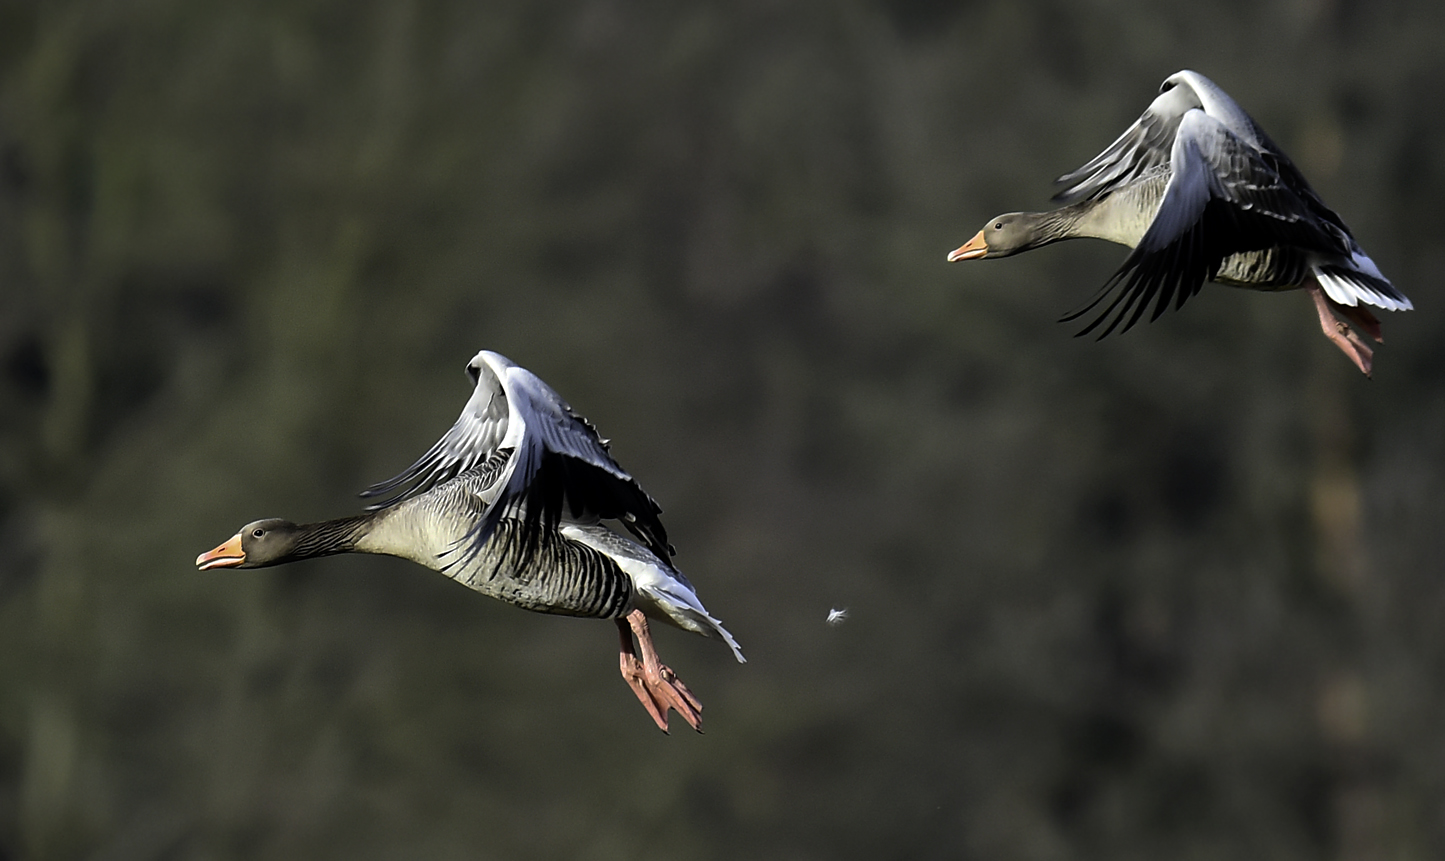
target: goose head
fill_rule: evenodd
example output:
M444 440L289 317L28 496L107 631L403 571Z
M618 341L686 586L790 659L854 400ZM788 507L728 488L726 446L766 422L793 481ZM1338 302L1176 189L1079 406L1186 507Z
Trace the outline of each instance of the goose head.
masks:
M1052 240L1043 236L1038 229L1036 214L1017 212L1000 215L990 220L971 240L948 255L948 261L1006 257L1038 246Z
M214 549L200 555L195 562L200 571L216 568L260 568L285 562L295 557L302 530L295 523L281 519L271 518L255 521L245 526L234 536Z

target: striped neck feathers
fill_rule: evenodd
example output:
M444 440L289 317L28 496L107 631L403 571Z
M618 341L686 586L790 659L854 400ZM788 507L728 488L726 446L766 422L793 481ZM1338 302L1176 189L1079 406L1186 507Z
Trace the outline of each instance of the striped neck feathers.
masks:
M358 542L368 530L375 515L366 514L296 526L289 559L301 559L332 555L354 551Z

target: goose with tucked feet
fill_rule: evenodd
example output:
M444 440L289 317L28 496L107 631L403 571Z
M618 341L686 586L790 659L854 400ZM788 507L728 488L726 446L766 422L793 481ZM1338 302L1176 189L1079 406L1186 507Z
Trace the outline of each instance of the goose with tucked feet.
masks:
M1204 76L1186 69L1165 79L1158 97L1128 130L1092 160L1056 181L1062 187L1054 199L1067 205L1054 211L1010 213L993 218L971 239L948 255L949 261L1005 257L1070 238L1095 237L1131 247L1131 254L1090 303L1063 318L1066 322L1084 316L1114 296L1079 334L1100 330L1099 338L1131 328L1153 304L1152 321L1172 303L1178 308L1208 280L1265 292L1304 288L1313 300L1324 333L1367 377L1372 371L1373 351L1351 327L1382 343L1380 323L1369 309L1412 310L1412 303L1384 277L1337 214L1327 207L1287 156L1225 92Z

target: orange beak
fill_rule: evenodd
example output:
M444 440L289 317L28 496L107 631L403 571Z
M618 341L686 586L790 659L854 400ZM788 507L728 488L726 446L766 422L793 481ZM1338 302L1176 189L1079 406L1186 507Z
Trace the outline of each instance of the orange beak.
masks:
M242 545L242 535L238 533L216 548L197 557L196 564L199 570L208 570L214 568L236 567L247 561Z
M980 258L987 254L988 248L984 238L983 230L979 232L964 245L951 252L946 259L950 262Z

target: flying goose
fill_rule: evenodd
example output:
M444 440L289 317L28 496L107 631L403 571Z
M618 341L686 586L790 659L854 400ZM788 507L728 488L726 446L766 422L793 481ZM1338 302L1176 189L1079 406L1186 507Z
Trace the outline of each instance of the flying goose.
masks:
M266 518L248 524L229 540L195 560L200 569L265 567L318 556L355 552L399 556L440 572L485 595L537 612L614 619L619 629L621 675L664 733L670 708L700 732L701 703L658 657L649 632L648 616L726 643L740 663L745 660L735 639L703 606L690 583L674 566L659 506L610 455L607 441L537 376L495 352L481 351L465 367L475 389L457 421L423 456L401 473L362 492L374 501L363 514L306 525ZM609 529L602 520L619 521L631 537Z
M1314 301L1324 333L1367 376L1372 370L1372 351L1349 325L1382 342L1380 324L1366 306L1396 311L1413 309L1411 302L1389 282L1359 246L1339 216L1325 205L1290 160L1225 92L1201 74L1185 70L1168 77L1148 109L1115 142L1083 166L1055 181L1062 187L1053 199L1067 205L1054 211L1006 213L990 220L978 234L947 256L949 261L1004 257L1066 239L1089 236L1127 245L1134 250L1089 304L1062 319L1075 320L1093 309L1112 293L1116 295L1079 335L1087 334L1109 320L1099 337L1132 327L1153 302L1152 322L1172 301L1177 309L1208 280L1267 292L1304 287Z

